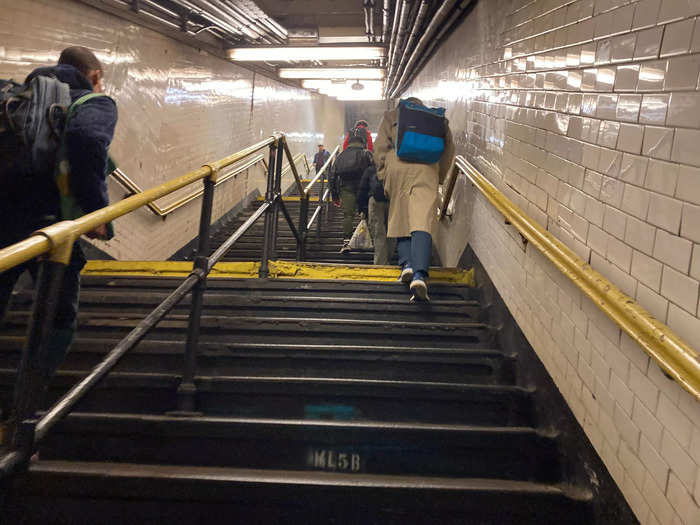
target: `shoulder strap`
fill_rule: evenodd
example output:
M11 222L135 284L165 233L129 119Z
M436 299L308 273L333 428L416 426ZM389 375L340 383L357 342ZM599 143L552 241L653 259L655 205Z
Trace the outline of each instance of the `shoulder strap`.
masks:
M78 108L83 104L88 101L94 98L101 97L107 97L109 96L103 93L98 93L90 92L80 97L74 102L70 106L67 113L66 121L70 120L70 119Z

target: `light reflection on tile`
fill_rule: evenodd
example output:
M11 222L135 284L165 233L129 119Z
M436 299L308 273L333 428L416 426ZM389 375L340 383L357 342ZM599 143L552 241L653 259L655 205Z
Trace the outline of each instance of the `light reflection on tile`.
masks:
M638 91L660 91L663 89L664 81L666 74L666 69L669 62L665 60L642 63L639 74Z

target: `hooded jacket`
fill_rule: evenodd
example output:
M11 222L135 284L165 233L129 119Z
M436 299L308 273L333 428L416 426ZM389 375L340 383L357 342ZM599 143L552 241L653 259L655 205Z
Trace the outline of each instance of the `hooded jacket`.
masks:
M112 140L117 120L117 110L115 102L107 96L90 99L82 105L71 119L65 131L66 159L70 165L70 188L72 196L85 213L92 212L109 204L106 182L106 170L109 146ZM60 197L54 179L32 180L31 187L22 187L18 195L0 197L0 208L13 215L18 229L23 230L28 234L37 227L60 220ZM26 82L39 75L54 76L60 81L69 85L71 102L93 91L91 82L76 67L61 64L56 66L38 68L27 77Z

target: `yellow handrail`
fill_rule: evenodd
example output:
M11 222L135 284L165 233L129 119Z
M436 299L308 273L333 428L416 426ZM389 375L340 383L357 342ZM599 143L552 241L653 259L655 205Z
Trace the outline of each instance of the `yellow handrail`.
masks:
M146 205L154 214L162 218L166 217L171 213L188 203L196 199L204 193L203 188L200 188L162 208L155 202L151 202ZM116 181L132 194L130 195L142 193L144 190L125 173L121 169L117 168L111 175ZM264 155L259 155L237 167L232 171L223 176L219 176L216 181L215 187L221 184L258 163L264 162Z
M660 322L631 298L626 295L526 214L481 174L463 156L456 156L454 170L449 178L454 179L457 170L462 171L500 213L531 243L580 289L611 319L644 349L662 369L697 399L700 400L700 363L698 353L668 327ZM451 196L452 188L448 186L440 211L441 219ZM446 184L454 187L454 180L448 180Z
M70 255L69 246L83 234L90 232L99 226L131 212L177 190L200 180L211 177L215 180L219 171L272 144L278 144L284 137L280 134L276 134L233 154L189 172L160 185L127 198L121 201L73 220L63 221L33 233L29 238L0 250L0 273L45 253L51 253L51 257L66 263Z

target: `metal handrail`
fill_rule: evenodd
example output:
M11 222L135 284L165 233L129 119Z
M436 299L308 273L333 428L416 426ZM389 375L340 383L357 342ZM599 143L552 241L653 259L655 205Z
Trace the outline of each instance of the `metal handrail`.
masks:
M309 182L306 187L301 190L301 195L307 195L313 186L319 179L331 166L333 161L337 155L340 149L340 145L337 145L329 157L322 167Z
M264 214L265 218L265 234L259 276L266 277L268 273L268 260L274 252L277 235L277 218L280 207L302 251L305 238L297 230L282 200L281 188L282 166L285 155L297 180L295 163L302 157L292 158L284 135L277 134L245 149L151 189L137 193L119 202L75 220L60 222L34 233L29 239L0 250L0 272L47 252L49 256L42 260L36 290L36 296L19 367L15 391L14 418L9 451L0 458L0 477L14 472L27 464L32 451L49 430L70 412L74 406L112 370L126 353L132 349L191 291L192 297L185 351L185 364L178 392L178 413L195 414L196 386L194 382L203 298L207 276L214 266L243 234ZM70 259L74 240L101 225L199 180L204 180L197 252L191 273L163 302L150 313L123 339L110 352L90 373L66 394L37 422L36 414L48 376L44 373L47 349L55 315L56 300L65 268ZM214 192L220 170L230 166L268 146L266 202L212 254L208 256ZM244 169L261 160L255 159L235 169ZM306 228L305 218L299 225L300 232ZM191 200L200 196L195 192L185 198Z
M448 180L438 218L443 218L451 198L458 171L464 173L497 210L531 243L598 306L602 311L644 349L665 372L696 398L700 401L700 364L698 353L666 325L655 319L649 312L620 290L530 217L511 201L462 156L457 156Z
M204 189L200 188L170 204L162 208L155 202L150 202L145 205L157 216L164 218L176 210L203 195ZM132 195L142 193L144 190L124 172L118 168L110 174L114 179ZM264 164L264 155L259 155L237 167L232 171L224 175L218 177L215 186L222 184L242 172L261 162Z

